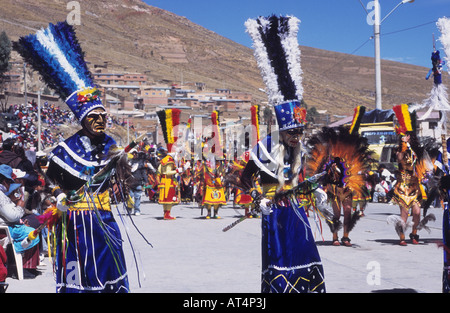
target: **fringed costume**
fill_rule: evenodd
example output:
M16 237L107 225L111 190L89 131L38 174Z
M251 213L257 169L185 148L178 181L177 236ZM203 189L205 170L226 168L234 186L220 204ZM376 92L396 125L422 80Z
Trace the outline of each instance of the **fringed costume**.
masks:
M221 206L226 205L227 202L226 199L225 189L222 176L223 166L219 164L213 167L207 162L203 165L204 173L204 190L203 195L202 204L207 210L207 219L212 218L220 218L218 212Z
M183 171L180 176L180 192L181 202L188 203L189 203L193 201L193 172L190 165L189 161L186 162L183 158L180 165L183 169Z
M323 188L333 209L333 215L326 214L326 221L333 235L333 245L340 245L338 238L338 232L343 226L344 232L341 242L346 245L350 246L349 234L361 216L359 211L352 212L353 205L353 201L363 202L368 200L369 195L365 186L365 174L370 170L370 152L368 149L367 139L359 135L358 132L360 121L365 111L365 107L356 107L353 121L349 129L343 126L336 130L326 127L310 138L307 144L310 150L308 157L306 169L307 176L317 174L323 171L327 171L326 177L323 183ZM343 211L344 217L344 223L340 222L341 211Z
M299 184L299 173L302 167L303 146L300 141L305 123L306 110L301 105L303 90L297 35L299 19L290 16L286 17L271 16L266 18L250 19L246 22L247 31L252 38L255 49L255 55L266 86L270 104L274 106L280 133L274 132L263 139L253 148L250 159L243 172L241 179L244 188L255 188L254 181L259 178L263 194L252 193L255 202L259 203L262 211L262 265L261 292L288 293L325 292L324 274L321 261L304 208L293 198L283 197L281 201L271 202L275 196Z
M243 154L243 156L237 159L232 161L229 171L226 175L226 179L234 188L234 205L240 206L245 209L244 215L250 218L252 218L257 212L252 213L255 206L253 200L252 196L250 195L251 189L244 189L240 182L240 178L245 167L250 159L250 151L248 151ZM259 187L257 180L254 184ZM258 188L258 192L262 192L260 188Z
M50 154L50 162L47 172L48 178L57 185L54 189L58 201L57 208L64 211L58 225L56 260L56 284L58 292L129 292L128 276L122 246L123 242L119 228L112 214L109 190L110 186L109 174L96 181L91 181L91 177L105 167L109 160L105 160L115 143L113 139L96 128L87 128L86 123L105 121L105 110L100 99L99 91L94 86L91 75L84 60L84 56L78 43L73 27L66 23L62 22L39 31L35 34L20 38L14 47L34 69L39 72L48 86L53 89L68 105L83 126L82 130L58 145Z
M162 130L167 149L161 148L158 150L158 154L161 158L159 167L157 171L159 179L159 184L158 188L159 192L159 197L158 202L163 205L164 219L167 220L173 220L176 218L171 216L172 205L180 203L178 192L178 182L176 176L178 173L174 159L170 154L172 151L173 146L177 141L178 137L175 131L180 122L180 117L181 111L178 109L167 109L156 112L157 113Z
M206 207L207 211L206 219L215 218L221 218L218 214L219 208L227 203L225 191L225 186L223 182L223 176L225 172L224 159L220 129L219 112L214 110L211 115L211 119L213 128L213 132L212 136L209 140L210 150L208 154L212 157L204 163L203 167L204 189L202 202L202 206Z
M400 206L400 216L392 215L388 217L388 222L393 223L400 238L400 245L406 245L405 236L405 232L408 227L412 226L412 231L410 234L410 238L413 244L417 244L419 239L418 230L425 228L426 223L430 220L435 220L434 215L430 214L420 221L420 211L423 201L428 198L423 185L428 180L430 175L433 171L433 165L426 150L420 145L416 136L416 116L414 112L410 114L407 103L393 107L399 125L396 129L400 139L397 154L398 169L397 178L397 182L394 189L393 201ZM413 218L412 225L406 221L411 210Z
M204 195L203 196L204 188L204 171L203 167L204 165L202 161L201 160L197 160L194 167L194 177L193 194L194 200L201 208L202 204Z

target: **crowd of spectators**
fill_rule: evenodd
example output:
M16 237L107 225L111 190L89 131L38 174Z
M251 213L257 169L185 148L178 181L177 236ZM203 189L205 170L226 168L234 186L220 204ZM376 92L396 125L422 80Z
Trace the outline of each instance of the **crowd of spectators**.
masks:
M52 197L44 188L46 183L42 174L42 166L46 167L47 157L45 153L39 154L35 152L49 148L64 140L64 134L60 129L61 125L75 126L79 124L72 111L47 102L43 103L40 109L41 131L41 149L38 149L38 107L36 102L32 101L26 105L18 104L10 105L6 113L12 114L18 118L6 129L2 129L0 133L0 171L0 199L0 226L7 226L14 241L16 250L23 254L24 265L23 270L24 278L33 278L40 273L37 267L40 263L41 259L48 255L48 249L45 236L45 231L41 232L34 245L24 245L28 233L39 226L39 217L52 203ZM0 293L4 292L7 287L5 280L6 276L17 277L18 273L15 269L12 254L12 245L3 229L0 233ZM126 120L109 117L107 127L113 128L117 125L126 126ZM13 217L2 220L1 216ZM22 173L19 177L12 173ZM10 195L18 195L11 199Z
M3 130L3 132L0 136L0 142L7 138L12 138L26 150L32 149L36 149L38 145L38 108L37 104L34 100L26 105L22 104L18 104L10 105L7 113L11 113L15 115L19 118L20 123L7 130ZM64 132L61 132L59 126L64 125L76 125L79 123L71 110L61 108L57 105L46 102L44 102L40 110L41 114L41 139L42 149L53 146L64 139ZM126 119L122 119L112 116L108 116L107 127L112 129L117 125L125 127L127 123ZM133 125L129 125L132 132L134 129Z

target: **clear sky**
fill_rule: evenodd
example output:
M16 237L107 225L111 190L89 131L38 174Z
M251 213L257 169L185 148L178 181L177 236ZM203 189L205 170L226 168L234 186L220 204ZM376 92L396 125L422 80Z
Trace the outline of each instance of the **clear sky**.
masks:
M371 0L214 0L143 0L148 4L174 13L187 18L191 21L245 46L251 47L251 39L245 31L244 22L249 18L274 14L281 15L293 15L301 20L299 31L299 41L300 45L357 55L374 57L374 43L370 38L373 34L373 26L367 21L368 13L370 22L373 15L373 9L370 5ZM437 19L444 16L450 17L450 0L416 0L412 3L402 4L381 23L381 58L427 67L431 67L430 58L433 47L432 37L434 32L436 39L441 35L436 26ZM402 0L379 0L381 9L382 20ZM436 47L442 51L440 43L436 41Z

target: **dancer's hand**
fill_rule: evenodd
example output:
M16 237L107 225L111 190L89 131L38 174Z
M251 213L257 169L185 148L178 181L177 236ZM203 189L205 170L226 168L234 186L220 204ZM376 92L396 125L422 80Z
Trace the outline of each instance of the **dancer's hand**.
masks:
M262 198L260 202L260 207L261 213L265 215L269 215L273 212L271 208L272 207L271 200L270 200L266 198Z
M66 201L67 197L65 193L60 193L56 198L56 205L57 209L63 212L65 212L67 211L69 207L66 205Z

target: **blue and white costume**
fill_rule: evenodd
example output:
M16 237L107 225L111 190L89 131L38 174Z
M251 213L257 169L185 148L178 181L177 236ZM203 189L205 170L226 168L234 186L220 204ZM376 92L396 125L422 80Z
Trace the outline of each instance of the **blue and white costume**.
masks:
M68 210L62 214L57 234L56 276L58 292L129 292L128 277L123 253L121 234L111 211L109 192L110 182L107 176L97 185L87 184L92 176L104 167L107 154L114 143L112 138L101 132L88 137L83 129L57 146L51 153L47 176L51 181L59 186L63 193L70 197L70 192L82 190L76 202L68 202ZM101 101L100 93L94 83L90 72L85 61L83 52L79 44L73 27L66 22L60 22L21 38L14 45L15 50L40 74L45 82L69 107L80 122L94 109L105 109Z
M241 177L243 184L249 189L252 185L251 178L255 174L259 176L263 199L260 204L263 209L262 226L262 292L290 293L295 292L325 292L324 278L321 260L303 207L292 198L276 203L269 202L277 193L297 186L302 165L302 146L299 140L306 122L306 109L300 104L303 97L302 72L300 64L300 51L297 37L299 20L292 16L274 16L246 20L245 26L253 41L254 53L265 84L269 103L274 107L280 134L292 136L287 142L275 137L278 133L274 132L259 142L252 150L251 157Z

